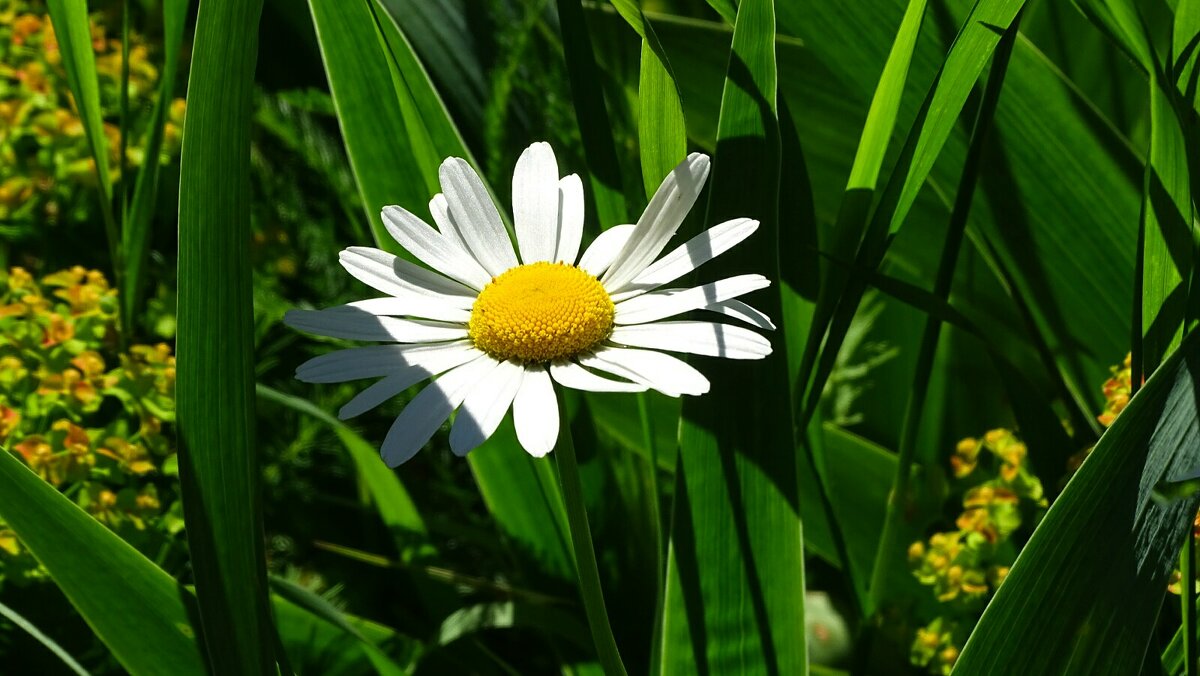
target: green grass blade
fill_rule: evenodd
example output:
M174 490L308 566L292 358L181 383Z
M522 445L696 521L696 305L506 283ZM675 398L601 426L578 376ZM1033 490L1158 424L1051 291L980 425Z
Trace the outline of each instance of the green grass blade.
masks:
M990 673L1054 674L1138 673L1165 594L1169 576L1196 511L1197 497L1176 499L1156 497L1156 484L1193 471L1200 462L1200 420L1197 415L1197 395L1200 379L1200 334L1193 333L1147 382L1113 424L1039 524L965 646L954 671L959 674Z
M878 608L891 592L888 582L898 571L907 570L906 552L898 532L907 512L911 478L919 430L924 412L942 326L940 319L931 315L927 317L918 351L912 389L907 403L898 451L897 469L871 577L871 609ZM948 299L979 177L985 149L1005 79L1020 20L1019 15L1001 40L976 117L966 160L956 196L932 294L942 300Z
M347 153L371 230L379 247L412 258L385 232L380 215L383 205L399 204L424 218L430 218L427 205L431 197L424 174L412 159L414 153L394 86L386 54L380 49L371 7L363 1L310 0L309 4Z
M710 394L685 400L668 571L660 668L662 673L805 673L807 661L805 641L798 628L804 626L804 564L785 351L785 336L771 335L776 352L763 361L741 363L712 360L701 365L713 386ZM761 267L777 256L780 144L776 107L775 13L771 0L741 0L718 125L718 138L706 224L738 216L758 217L763 225L753 238L709 265L718 267L707 274L757 269L778 280L779 269ZM773 288L750 301L770 315L780 317L780 292Z
M973 9L955 40L931 92L926 116L920 119L920 125L915 131L916 139L911 161L904 168L903 183L896 203L883 213L890 223L888 233L895 233L904 222L921 188L924 184L953 129L970 93L996 49L1003 34L1010 29L1025 4L1025 0L980 0Z
M121 298L125 326L134 332L133 318L137 316L145 290L145 270L151 237L150 228L159 193L159 179L162 172L159 159L167 115L173 100L178 65L188 14L189 0L164 0L162 8L164 22L163 31L163 55L164 63L158 94L151 117L152 121L144 147L144 161L137 175L132 199L122 232L124 274Z
M63 648L15 610L0 602L0 617L4 618L39 642L59 659L67 669L80 676L89 676L89 672L85 669Z
M1149 161L1146 165L1139 241L1141 252L1139 288L1140 304L1135 310L1137 332L1133 342L1133 368L1135 373L1150 374L1182 339L1189 281L1192 273L1194 250L1192 230L1193 212L1189 182L1187 149L1182 131L1172 105L1173 88L1170 83L1162 82L1156 72L1152 72L1149 82L1150 114L1150 136Z
M125 668L135 674L201 675L207 672L193 632L194 600L174 579L36 475L9 452L0 449L0 515L38 559L77 610Z
M642 39L638 95L638 137L644 189L647 196L653 195L664 177L684 158L687 148L687 135L680 94L664 48L653 28L634 0L613 0L618 12Z
M592 198L599 221L593 232L626 222L627 214L620 167L613 137L613 129L603 95L600 72L596 64L591 39L584 16L580 0L558 0L557 4L568 77L574 108L588 165L588 175Z
M834 258L848 260L852 258L868 224L871 202L876 189L878 178L896 123L902 97L927 4L926 0L910 0L907 7L875 90L859 142L828 250ZM813 320L799 364L802 395L807 384L834 311L848 280L846 272L837 266L826 265L815 308Z
M99 85L86 0L48 0L47 5L57 40L69 86L91 151L100 192L100 208L105 227L113 269L118 277L122 274L120 241L120 235L113 211L113 191L108 162L107 138L104 133L100 104Z
M1135 63L1148 73L1156 69L1153 51L1147 32L1137 8L1130 0L1075 0L1075 5Z
M426 525L410 495L397 474L389 469L380 462L378 449L332 415L304 399L280 392L262 384L257 384L256 389L258 397L308 415L329 425L348 452L384 524L394 533L427 534Z
M251 292L249 198L250 118L261 2L206 0L198 15L188 92L189 110L185 123L181 165L179 208L177 410L181 486L190 550L206 644L212 667L217 673L275 674L274 643L266 585L259 467L254 437L253 304Z

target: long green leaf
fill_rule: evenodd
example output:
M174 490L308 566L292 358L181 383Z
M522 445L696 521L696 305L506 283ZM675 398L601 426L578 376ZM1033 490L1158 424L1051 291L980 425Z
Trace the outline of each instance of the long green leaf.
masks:
M0 515L38 559L77 610L128 672L136 674L205 674L205 666L194 636L195 615L194 598L176 581L27 468L14 455L0 449Z
M145 289L145 270L151 237L150 228L159 193L159 180L161 173L159 158L167 116L173 100L180 53L187 21L189 0L164 0L162 8L163 16L163 55L164 63L157 97L151 117L152 121L143 152L144 161L137 175L132 201L122 231L124 274L121 296L124 325L134 333L133 319L137 314Z
M1167 499L1155 497L1156 484L1191 472L1200 462L1200 419L1197 414L1200 368L1200 334L1193 333L1147 382L1105 434L1032 535L971 636L955 666L955 673L1087 674L1139 672L1179 549L1196 513L1197 498Z
M1188 288L1193 266L1192 205L1189 184L1187 151L1182 131L1172 105L1173 86L1162 82L1156 72L1152 72L1149 82L1151 121L1149 160L1146 166L1139 240L1142 251L1140 266L1140 306L1136 309L1138 318L1133 353L1133 367L1138 374L1150 374L1177 345L1182 338Z
M183 506L205 640L212 667L217 673L275 674L274 636L267 596L259 468L254 436L253 302L251 293L249 199L250 119L261 1L205 0L198 14L188 92L189 109L184 128L179 199L178 318L177 358L178 362L177 412Z
M804 568L785 351L780 349L762 362L704 363L703 368L713 385L711 394L685 401L662 634L661 673L804 673L807 661L804 638L796 629L804 624ZM757 217L763 224L756 236L719 260L717 272L760 268L777 256L780 146L776 107L775 15L771 0L741 0L721 109L707 223L738 216ZM779 317L781 302L778 290L755 299L767 313ZM785 337L774 335L774 343L781 348ZM768 268L776 281L780 270Z
M122 275L120 237L112 206L113 189L109 172L107 138L104 132L99 93L99 85L86 0L48 0L47 5L57 40L68 82L90 149L100 190L101 212L104 221L112 263L117 276Z

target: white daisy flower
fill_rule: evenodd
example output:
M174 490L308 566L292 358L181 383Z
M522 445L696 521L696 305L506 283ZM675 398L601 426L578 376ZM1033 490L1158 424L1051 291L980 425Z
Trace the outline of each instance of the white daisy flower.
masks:
M381 446L382 458L393 468L412 458L458 408L450 433L451 449L463 456L490 437L511 407L520 444L533 456L542 457L554 448L560 429L554 385L597 392L637 392L653 389L671 396L704 394L710 384L699 371L667 351L739 359L759 359L771 353L771 344L755 331L725 323L667 319L695 310L707 310L766 330L775 328L767 316L735 298L768 285L770 281L757 273L737 276L690 288L662 288L737 244L756 230L759 222L744 217L719 224L659 257L698 198L709 170L709 157L692 153L665 178L637 224L616 225L603 233L579 256L584 220L583 186L577 174L561 177L551 146L536 142L521 154L512 176L516 250L484 183L464 159L448 158L439 169L442 192L429 203L437 230L398 205L383 208L382 219L391 236L431 271L376 248L350 247L341 253L340 262L351 275L386 296L317 311L291 310L283 320L293 328L321 336L384 343L323 354L297 367L297 379L322 384L379 377L338 412L342 420L360 415L421 381L435 377L398 415Z

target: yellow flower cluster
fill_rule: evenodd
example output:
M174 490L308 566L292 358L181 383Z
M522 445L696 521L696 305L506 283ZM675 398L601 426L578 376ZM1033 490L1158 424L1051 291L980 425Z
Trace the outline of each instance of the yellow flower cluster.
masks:
M44 3L33 0L0 0L0 219L34 223L59 220L61 210L78 192L78 188L96 184L96 171L83 126L72 100L57 39ZM125 158L121 158L121 128L118 124L123 57L120 40L109 36L99 14L90 18L92 45L95 52L105 139L108 147L110 179L115 182L121 179L122 166L140 167L144 160L141 140L152 117L142 112L126 122L130 131ZM130 111L148 111L159 81L158 69L151 63L148 44L140 34L131 31L128 57ZM160 161L167 162L179 153L184 105L181 98L171 104Z
M957 443L950 461L953 476L959 480L975 479L962 493L962 511L954 522L955 530L934 533L925 541L913 542L907 555L914 575L921 584L931 587L938 601L953 605L946 608L947 615L964 615L977 611L1007 576L1016 549L1008 542L1029 515L1037 517L1047 505L1042 484L1028 467L1026 446L1010 429L992 429L980 438L966 438ZM954 626L948 616L943 616L919 631L911 649L910 658L914 664L925 667L933 673L949 673L958 654Z
M910 650L910 661L917 666L925 667L932 673L944 676L949 676L960 653L958 626L940 617L925 627L918 630L916 638Z
M142 530L159 525L175 501L169 485L161 479L175 470L173 441L163 428L174 421L175 359L168 345L135 345L120 353L115 329L116 293L101 272L76 267L35 278L23 268L13 268L0 279L0 445L16 455L48 483L73 496L77 503L110 527ZM0 521L0 581L36 579L38 570L11 531ZM13 570L29 573L22 578L14 576ZM177 528L176 517L166 528Z
M1131 354L1126 356L1121 366L1111 366L1111 376L1104 384L1102 389L1106 402L1105 410L1097 417L1100 423L1106 427L1111 426L1115 419L1124 409L1128 403L1131 395Z

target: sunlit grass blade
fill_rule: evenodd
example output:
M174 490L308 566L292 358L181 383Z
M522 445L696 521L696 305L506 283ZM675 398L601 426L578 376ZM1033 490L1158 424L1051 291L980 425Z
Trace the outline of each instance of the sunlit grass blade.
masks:
M1187 147L1172 102L1173 88L1154 71L1149 79L1150 121L1151 126L1149 160L1146 166L1139 238L1139 278L1134 281L1141 301L1135 310L1132 362L1135 373L1149 375L1182 340L1189 284L1194 264L1193 211L1189 185Z
M1179 549L1196 513L1197 497L1163 498L1156 496L1158 483L1193 471L1200 462L1200 420L1197 416L1197 377L1200 373L1200 334L1192 333L1148 381L1111 426L1035 530L965 646L955 666L955 673L1139 673Z
M113 191L109 165L109 151L101 114L99 84L86 0L48 0L47 4L67 79L90 149L100 193L100 210L104 223L113 268L118 278L122 275L120 234L113 210Z
M634 0L613 0L618 12L642 39L638 95L638 136L643 184L647 195L652 195L664 177L682 160L686 153L687 137L682 105L677 85L666 54L656 33Z
M143 150L145 160L137 174L133 195L122 229L122 241L124 273L121 295L124 324L130 332L136 333L133 318L137 316L145 290L145 269L151 237L150 227L159 194L159 179L163 171L159 159L167 117L173 101L177 71L189 7L189 0L164 0L162 7L163 19L163 67L156 101L151 116L152 120Z
M429 219L427 204L431 196L425 175L413 160L414 154L385 53L380 47L369 0L334 2L327 0L310 0L309 4L347 154L377 247L411 258L384 230L380 215L383 206L400 203L416 214Z
M197 624L193 597L175 580L44 481L6 450L0 450L0 515L47 570L54 581L122 665L131 673L198 675L207 673L192 627Z
M710 394L685 400L662 634L660 673L805 673L807 662L805 640L796 629L804 625L804 563L785 350L785 336L771 335L776 350L770 358L750 363L708 361L702 366L713 387ZM775 11L771 0L744 0L740 3L722 102L706 223L716 223L735 216L757 217L763 224L754 237L721 258L709 274L755 268L779 280L777 256L780 144L776 107ZM773 288L750 301L770 315L780 317L780 291Z
M382 673L394 664L377 646L393 643L399 638L395 630L371 621L342 612L330 616L304 604L296 603L281 593L272 597L274 614L281 639L296 673L348 674L367 673L370 668Z
M573 105L588 166L588 183L598 219L593 232L626 222L627 216L621 171L616 151L612 127L601 85L601 76L595 60L591 41L580 0L558 0L557 5Z
M919 429L923 417L942 326L940 319L930 314L926 319L918 351L911 393L907 403L898 451L897 470L889 497L887 513L872 570L870 587L871 609L878 608L891 592L889 580L898 571L907 570L906 554L898 532L906 512ZM995 53L995 60L976 115L969 148L942 250L932 294L942 300L948 299L979 177L985 149L1005 79L1019 24L1019 15L1003 37Z
M190 553L210 663L216 673L275 674L274 636L267 596L258 452L254 439L254 383L253 304L251 292L249 197L250 114L261 2L207 0L198 15L188 90L189 109L184 128L179 203L177 397L180 479Z
M55 655L67 669L80 676L88 676L89 672L85 669L62 647L14 609L0 603L0 616L19 629L23 631Z
M361 479L383 522L394 533L426 535L426 525L410 495L397 474L380 462L378 449L329 413L306 400L280 392L259 383L255 388L259 398L279 404L310 416L329 425L349 453Z

